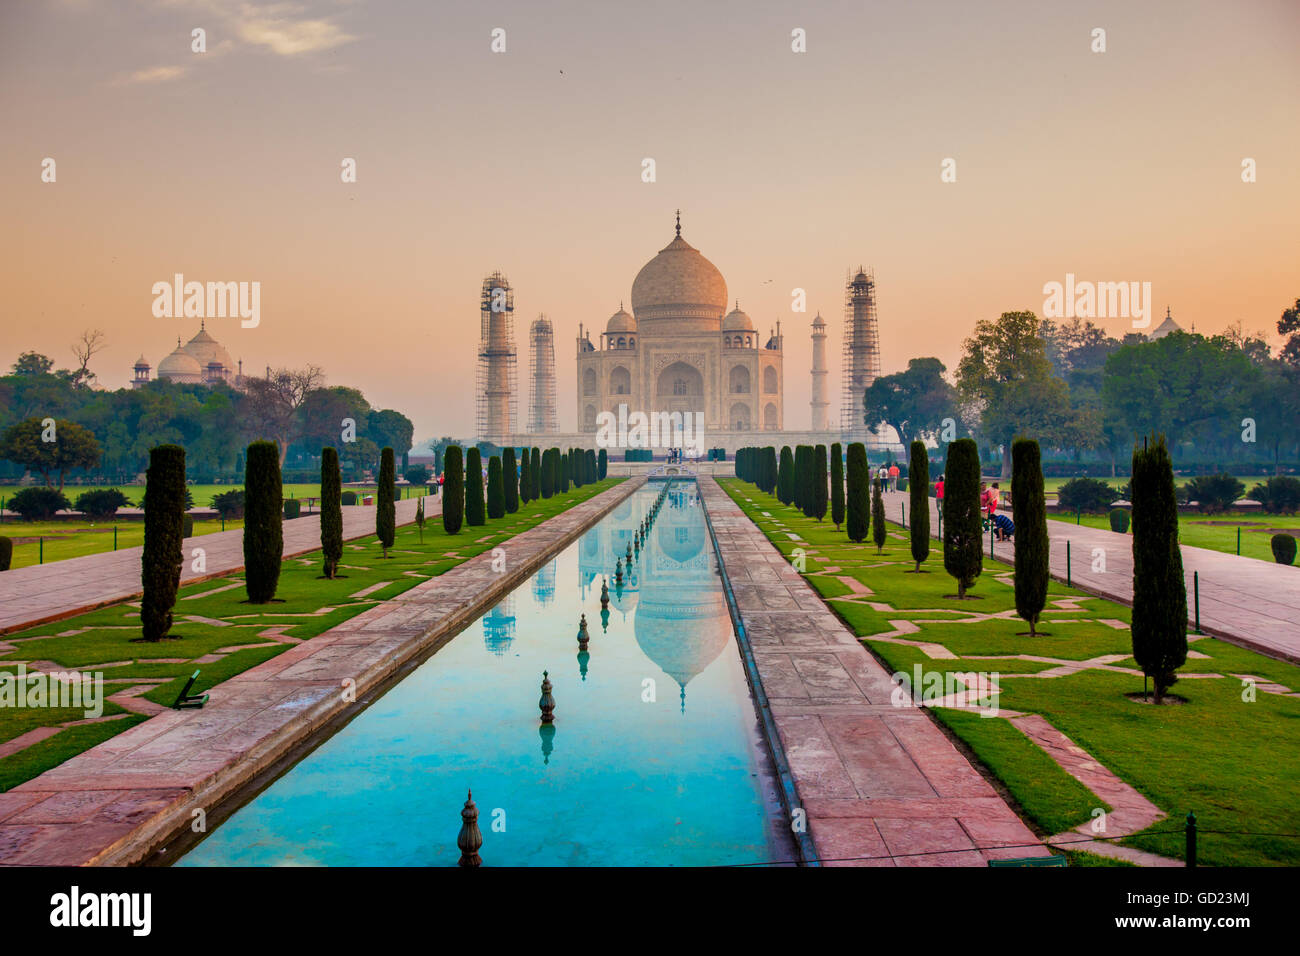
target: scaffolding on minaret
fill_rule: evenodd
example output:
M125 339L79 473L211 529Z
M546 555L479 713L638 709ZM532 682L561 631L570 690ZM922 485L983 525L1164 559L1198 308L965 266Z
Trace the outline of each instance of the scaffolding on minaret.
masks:
M846 281L840 428L843 442L869 441L873 435L865 424L864 393L880 374L879 334L874 273L861 268Z
M530 375L531 391L527 432L535 434L549 434L558 432L557 398L553 325L543 313L530 325Z
M513 331L514 303L513 290L503 272L495 271L483 280L480 305L480 340L476 388L477 436L479 440L505 446L518 423L516 392L517 356Z

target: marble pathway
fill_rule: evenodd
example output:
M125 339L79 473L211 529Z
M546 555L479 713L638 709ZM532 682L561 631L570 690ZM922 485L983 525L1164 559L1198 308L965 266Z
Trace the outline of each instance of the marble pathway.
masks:
M1188 599L1189 630L1194 624L1193 572L1199 572L1201 625L1204 632L1275 658L1300 664L1300 572L1294 567L1183 545L1182 550ZM1066 577L1067 541L1070 545L1070 582L1085 590L1131 606L1133 598L1132 536L1049 519L1051 575L1063 581ZM903 514L899 507L908 502L907 492L886 493L886 519L897 522ZM1014 560L1014 542L995 542L994 556L1011 564ZM937 508L930 498L931 534L937 534ZM1104 554L1104 570L1092 571L1097 548Z
M1042 856L1049 853L985 779L926 716L908 700L897 706L890 701L894 688L889 675L712 478L700 476L699 487L717 537L720 550L819 857L829 865L927 866L984 865L990 859Z
M493 570L494 554L483 553L211 689L211 701L202 710L164 711L0 796L0 865L113 865L139 862L192 821L195 809L208 809L285 756L322 726L355 706L344 699L345 681L353 681L357 701L453 637L646 481L640 477L624 481L506 542L510 568L504 573Z
M141 546L10 570L0 576L0 635L138 597L141 592ZM244 569L242 528L185 539L183 546L182 586ZM284 521L284 558L288 558L320 548L320 515L315 514ZM374 535L376 507L343 506L343 539L350 540ZM418 498L395 501L397 525L414 522ZM206 569L200 573L192 570L192 551L199 546L205 551ZM426 515L441 515L441 497L427 497Z

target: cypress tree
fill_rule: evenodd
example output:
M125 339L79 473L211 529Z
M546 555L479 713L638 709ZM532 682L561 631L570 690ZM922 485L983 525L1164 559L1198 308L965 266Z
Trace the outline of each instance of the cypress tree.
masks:
M782 446L780 461L778 468L777 485L777 494L778 500L787 505L792 504L794 497L794 461L790 446Z
M603 477L602 468L600 461L595 450L587 450L586 457L589 479L589 483L595 483ZM604 451L602 448L601 452L603 456Z
M928 573L921 570L921 563L928 559L930 551L929 467L928 452L924 443L918 440L911 443L908 476L908 484L910 499L910 536L911 554L915 564L914 573Z
M488 468L487 501L487 516L491 519L501 519L505 514L505 491L501 458L497 456L490 456Z
M442 512L444 531L449 534L459 533L463 523L465 503L463 452L459 445L449 445L444 452L444 479Z
M600 480L604 480L607 475L608 461L608 457L606 449L600 448L598 458L598 475Z
M278 444L272 441L255 441L248 446L246 457L245 503L245 520L243 537L246 589L249 603L268 603L276 593L283 551L283 506Z
M1039 442L1028 439L1017 439L1012 446L1012 509L1015 528L1014 543L1015 566L1014 583L1017 614L1029 624L1029 636L1035 636L1037 623L1045 605L1050 576L1049 563L1049 540Z
M376 533L382 548L384 557L388 557L387 552L393 545L395 538L395 470L394 453L392 447L386 447L381 450L381 459L378 483L376 518Z
M540 481L541 497L548 500L554 493L554 474L552 449L548 449L540 458Z
M542 496L541 492L542 487L541 452L539 447L533 447L531 450L530 463L531 474L530 479L531 497L535 500Z
M814 448L813 465L813 500L811 516L820 522L826 516L828 499L827 468L827 449L825 445L819 444Z
M582 449L574 449L572 452L572 468L575 488L580 488L591 482L588 474L587 463L588 456L586 451Z
M470 526L480 526L486 523L483 492L483 481L481 453L477 447L470 447L466 454L465 477L465 525Z
M519 470L519 498L521 504L526 504L536 496L533 489L529 450L525 447L521 452L521 466Z
M165 444L151 449L144 500L144 542L141 564L143 590L140 614L142 640L155 643L166 637L171 627L183 560L183 523L185 515L185 449L179 445Z
M811 517L813 489L813 450L811 446L805 445L798 445L795 450L795 480L796 506L806 516Z
M337 568L342 556L343 542L341 504L341 476L337 450L331 446L325 446L321 453L321 540L324 578L333 579L337 576Z
M508 447L503 450L502 467L504 486L504 502L506 512L512 514L517 512L520 504L519 483L515 452L513 447Z
M775 446L766 446L763 450L762 481L761 490L770 495L775 493L779 471L777 461Z
M867 481L868 464L864 444L859 442L849 444L847 455L847 508L846 529L849 539L855 543L864 541L868 533L870 520Z
M572 478L572 470L575 464L575 458L574 454L571 450L569 453L561 455L560 463L560 478L556 485L559 492L567 492Z
M982 518L979 499L980 465L978 447L973 438L963 438L948 444L945 462L945 495L943 504L944 568L958 582L958 599L965 599L967 589L972 586L982 570Z
M882 492L883 488L883 481L876 477L874 484L872 506L872 534L879 553L883 551L883 545L886 539L885 516Z
M1149 445L1133 452L1131 489L1132 503L1133 602L1131 621L1133 657L1154 685L1154 703L1161 704L1166 692L1177 680L1176 669L1187 660L1187 608L1184 572L1178 538L1177 502L1171 463L1164 436L1153 437Z
M830 489L832 521L835 525L837 533L844 521L845 513L844 469L841 443L834 443L831 447L831 457L830 466L831 482Z

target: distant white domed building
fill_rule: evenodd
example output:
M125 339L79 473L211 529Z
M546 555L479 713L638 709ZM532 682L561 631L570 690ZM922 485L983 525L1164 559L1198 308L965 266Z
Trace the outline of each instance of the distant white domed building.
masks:
M176 348L158 363L156 378L178 383L211 385L222 384L238 387L243 385L242 362L236 362L230 355L206 330L202 321L200 330L191 340L183 345L179 336ZM141 388L150 382L152 369L147 359L141 354L133 368L132 388Z

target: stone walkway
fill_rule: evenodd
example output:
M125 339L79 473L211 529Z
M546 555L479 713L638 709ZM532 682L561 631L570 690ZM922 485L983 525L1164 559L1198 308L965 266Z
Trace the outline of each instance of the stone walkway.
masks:
M1201 631L1278 659L1300 664L1300 571L1293 567L1182 545L1188 602L1189 630L1194 626L1193 572L1199 572ZM1087 591L1131 606L1133 597L1132 536L1049 519L1051 574L1062 581L1066 579L1067 545L1069 541L1071 583ZM902 515L900 507L909 502L907 493L886 493L886 519L897 523ZM996 542L993 554L999 559L1014 563L1014 542ZM930 499L931 532L937 536L938 524L936 502ZM1093 571L1094 564L1104 555L1104 570Z
M711 477L702 476L697 480L732 588L819 858L829 865L930 866L941 865L984 865L990 859L1044 856L1049 853L986 780L912 702L892 703L892 679L806 582Z
M372 691L454 637L643 483L644 477L627 480L510 540L508 571L493 571L494 554L485 552L211 689L211 700L202 710L164 711L0 796L0 865L116 865L138 863L193 821L196 811L210 812L221 800L292 751L325 724L354 708Z
M141 593L141 546L15 569L0 574L0 635L138 597ZM243 570L243 530L235 529L186 539L183 546L182 586ZM285 559L320 548L320 518L317 514L284 521L284 555ZM344 540L349 540L374 535L376 507L346 506L342 508ZM413 498L395 502L398 525L413 522L419 499ZM426 498L426 515L441 515L441 496ZM193 571L193 549L203 548L206 565L204 572Z

